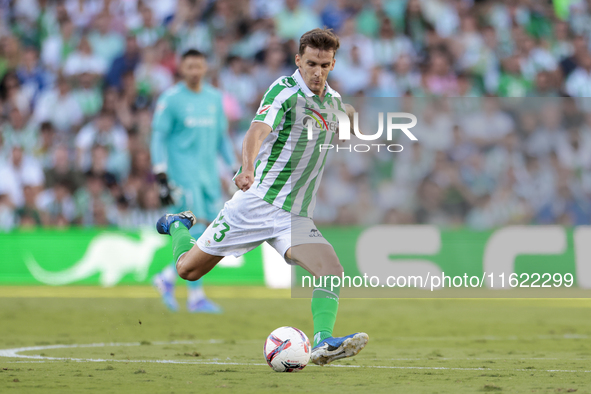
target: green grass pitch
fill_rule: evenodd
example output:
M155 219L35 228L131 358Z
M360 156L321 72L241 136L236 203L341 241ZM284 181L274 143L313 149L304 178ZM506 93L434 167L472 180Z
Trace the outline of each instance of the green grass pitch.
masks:
M511 393L591 393L591 299L342 299L335 331L336 336L364 330L371 337L368 345L357 357L338 361L326 367L311 365L297 373L275 373L265 363L262 354L263 341L274 328L285 325L296 326L312 336L310 300L289 298L289 291L248 288L212 287L207 291L226 311L221 315L196 315L185 312L173 313L166 311L151 288L130 286L107 289L88 287L0 287L0 393L54 393L77 392L115 393L259 393L263 392L308 393L475 393L488 392Z

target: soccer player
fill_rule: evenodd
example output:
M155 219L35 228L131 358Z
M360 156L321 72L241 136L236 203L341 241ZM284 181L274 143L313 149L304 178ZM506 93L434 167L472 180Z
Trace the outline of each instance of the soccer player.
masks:
M230 167L236 168L236 158L227 134L228 122L223 112L221 92L202 81L207 69L206 57L198 50L190 49L182 55L180 66L183 81L170 88L161 95L157 103L152 124L151 155L153 170L159 183L161 199L164 205L174 205L176 212L189 209L193 211L195 220L191 228L191 235L196 238L201 235L206 225L214 219L221 206L221 188L216 161L219 153ZM174 295L175 282L178 277L174 261L159 274L154 277L154 283L161 295L166 306L173 311L178 310L178 304ZM220 313L221 308L206 298L201 280L187 281L188 289L187 309L192 312Z
M234 180L239 189L196 243L188 231L195 223L195 215L188 211L163 216L157 223L157 230L163 234L171 234L173 241L173 253L179 275L186 280L197 280L210 271L226 255L240 256L266 241L292 264L298 264L316 277L341 276L343 269L333 248L319 233L312 220L317 191L323 170L327 150L320 150L320 144L329 144L337 130L335 113L327 117L328 110L351 113L342 101L340 95L327 84L327 76L335 65L335 54L339 46L339 38L331 30L315 29L304 34L300 40L299 52L295 57L297 69L291 76L281 77L273 83L264 96L244 140L242 150L242 166ZM338 308L339 289L332 289L328 280L328 286L314 288L311 304L314 326L314 345L311 357L312 362L322 365L332 361L357 354L368 342L367 333L357 333L342 337L332 336ZM307 126L312 119L317 119L313 126L313 138L308 140Z

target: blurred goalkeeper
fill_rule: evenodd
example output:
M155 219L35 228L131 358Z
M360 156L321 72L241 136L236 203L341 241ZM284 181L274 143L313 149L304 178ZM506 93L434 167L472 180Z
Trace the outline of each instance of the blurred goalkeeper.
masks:
M236 158L227 133L228 123L223 111L221 92L202 81L208 68L204 54L191 48L182 55L180 69L183 81L165 91L158 100L152 124L152 136L150 149L153 167L159 186L161 203L176 211L192 210L197 219L197 224L191 228L191 235L196 239L202 234L208 224L215 219L222 203L221 183L216 163L218 153L231 168L236 168ZM165 304L171 310L176 312L179 308L174 293L176 281L178 277L175 262L171 262L163 271L154 277L154 284L160 293ZM191 312L221 313L220 307L206 298L201 280L196 281L187 281L188 291L187 309Z

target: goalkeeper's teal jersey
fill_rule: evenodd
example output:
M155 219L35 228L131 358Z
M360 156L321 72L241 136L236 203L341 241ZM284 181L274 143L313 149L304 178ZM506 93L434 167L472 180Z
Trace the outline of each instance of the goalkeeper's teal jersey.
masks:
M263 97L253 122L264 122L272 128L272 132L263 143L255 163L255 180L252 187L254 193L269 203L300 216L312 217L317 193L326 159L327 149L321 149L321 144L330 144L338 127L336 115L323 113L323 109L331 109L345 112L340 95L327 84L323 101L308 88L298 70L291 76L281 77L274 82ZM313 138L309 141L307 125L310 120L313 125Z
M182 209L191 209L200 218L214 220L217 208L208 208L221 198L221 187L217 161L218 153L231 166L235 166L235 156L227 132L228 123L223 110L221 92L209 85L203 84L200 92L196 93L187 88L183 81L165 91L158 99L152 123L151 158L155 173L165 172L171 181L180 188L185 201L178 201L174 203Z

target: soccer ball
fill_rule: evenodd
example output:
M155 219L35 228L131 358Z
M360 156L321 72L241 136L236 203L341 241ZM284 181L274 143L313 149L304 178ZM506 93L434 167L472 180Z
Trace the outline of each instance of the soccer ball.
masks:
M311 353L310 341L302 331L294 327L280 327L272 332L265 341L264 348L264 355L267 362L270 367L277 372L295 372L301 370L308 364Z

